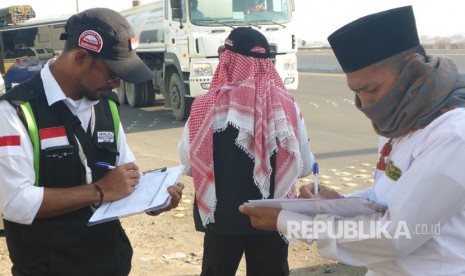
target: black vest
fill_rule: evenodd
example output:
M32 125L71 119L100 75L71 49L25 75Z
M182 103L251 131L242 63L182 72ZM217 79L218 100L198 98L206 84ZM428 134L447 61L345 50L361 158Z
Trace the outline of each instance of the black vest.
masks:
M127 275L130 270L130 264L132 256L132 249L128 239L118 220L94 226L87 226L87 222L93 213L89 206L66 214L46 219L35 219L31 225L24 225L5 220L5 233L8 247L13 265L13 272L28 273L35 275ZM21 119L27 124L19 106L22 102L29 102L35 117L38 131L55 127L64 127L70 145L40 149L39 186L44 187L66 188L85 184L85 169L79 157L76 136L84 149L89 167L91 168L93 181L98 181L107 171L94 166L96 161L104 161L114 165L118 154L116 136L111 112L108 101L116 99L116 95L112 92L102 99L94 106L95 120L95 127L92 135L82 129L81 135L76 135L76 129L82 123L66 108L59 111L59 105L64 106L62 100L49 107L40 77L38 74L28 81L14 88L1 97L7 100L16 108Z
M194 205L193 215L195 226L197 231L208 232L213 234L228 235L238 235L268 233L268 231L262 231L251 227L250 218L239 212L239 206L245 202L252 199L262 199L261 194L253 179L253 174L254 162L246 153L235 144L235 140L238 134L238 130L232 126L228 126L224 131L213 133L213 157L215 176L215 183L217 202L216 208L214 214L215 222L203 227L196 201ZM275 165L276 155L273 155L270 160L273 169L270 179L270 198L274 198L275 174Z

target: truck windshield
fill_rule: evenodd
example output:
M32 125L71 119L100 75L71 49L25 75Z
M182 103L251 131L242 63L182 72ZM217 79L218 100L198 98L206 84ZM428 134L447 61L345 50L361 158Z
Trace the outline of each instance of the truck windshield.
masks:
M291 21L291 9L289 0L217 0L213 1L209 0L188 0L189 4L189 12L191 23L198 25L227 25L229 24L240 25L283 24Z

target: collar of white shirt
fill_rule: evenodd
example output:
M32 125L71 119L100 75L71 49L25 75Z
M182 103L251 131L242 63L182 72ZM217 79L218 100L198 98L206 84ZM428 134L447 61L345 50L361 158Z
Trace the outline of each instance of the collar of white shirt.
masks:
M55 59L50 59L45 65L40 72L43 83L46 96L49 106L63 99L74 114L78 113L78 112L86 109L98 103L98 101L91 101L85 97L80 100L75 101L65 95L58 83L52 74L50 70L49 65L55 61Z

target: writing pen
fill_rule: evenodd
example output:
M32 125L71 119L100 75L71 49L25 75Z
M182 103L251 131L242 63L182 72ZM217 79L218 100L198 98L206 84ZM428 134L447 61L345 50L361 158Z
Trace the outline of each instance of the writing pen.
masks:
M319 185L318 181L319 167L317 162L316 161L313 165L314 182L314 193L312 193L316 196L318 193L318 185Z
M95 164L95 166L100 168L109 169L107 170L115 169L116 167L109 164L110 163L99 161L98 160Z
M146 173L155 172L165 172L167 169L167 167L163 167L159 168L151 170L145 171L144 174Z

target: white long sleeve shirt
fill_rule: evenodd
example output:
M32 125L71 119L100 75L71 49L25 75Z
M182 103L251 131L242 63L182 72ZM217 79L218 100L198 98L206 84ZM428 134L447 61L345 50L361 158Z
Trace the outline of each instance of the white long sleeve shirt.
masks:
M394 238L389 238L384 235L367 237L349 238L331 238L328 233L319 235L317 240L319 253L325 257L336 259L348 264L358 266L366 266L368 270L367 275L465 275L465 109L459 108L442 115L425 128L400 138L393 139L393 148L388 158L402 175L396 181L392 179L383 171L377 171L375 175L374 187L353 195L362 197L384 205L388 208L387 213L343 219L327 214L320 214L312 217L281 210L278 219L278 231L290 234L288 224L292 221L316 221L333 222L336 228L340 226L337 222L350 221L362 222L366 226L371 222L390 223L385 230ZM400 225L402 232L410 234L395 237ZM382 138L380 144L380 149L388 139Z
M44 188L34 186L35 180L35 174L33 164L33 147L28 132L19 118L16 110L6 101L0 101L0 137L13 136L20 136L20 146L0 146L0 209L5 219L18 223L25 224L31 224L37 213L42 203L44 192ZM49 106L58 101L63 100L74 114L80 119L84 129L87 129L91 118L93 107L99 101L91 101L86 98L77 101L67 98L54 78L47 64L40 72ZM120 123L117 145L118 150L120 154L115 163L119 165L131 162L135 162L135 158L132 152L127 145L126 138L123 128Z

